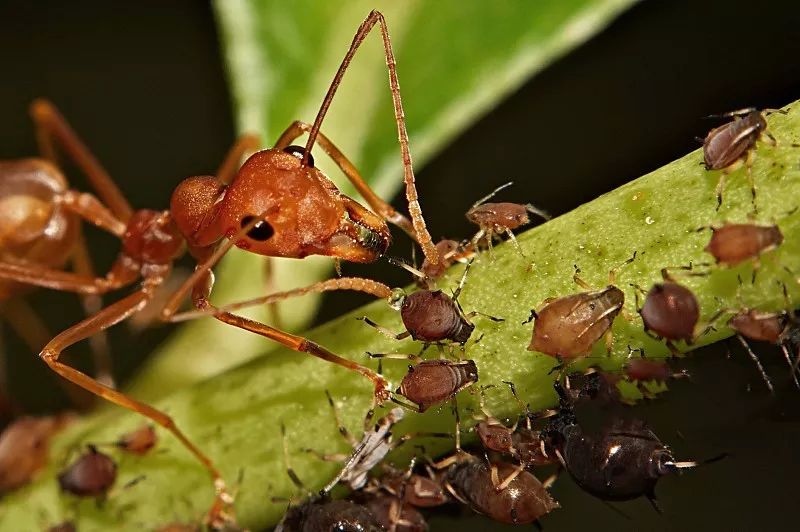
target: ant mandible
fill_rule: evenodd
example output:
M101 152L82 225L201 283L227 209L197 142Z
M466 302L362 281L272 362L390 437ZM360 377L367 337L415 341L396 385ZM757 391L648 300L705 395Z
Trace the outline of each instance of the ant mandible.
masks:
M354 262L369 263L381 258L392 240L386 220L400 227L418 242L429 262L436 265L440 259L426 228L417 195L394 58L386 22L381 13L373 10L359 27L323 101L312 126L297 120L282 134L273 148L255 153L236 171L241 156L257 147L258 139L251 135L242 136L231 149L217 176L191 177L181 182L172 195L169 211L132 210L121 196L102 202L90 194L67 190L56 197L61 206L122 240L122 252L104 277L91 277L35 264L0 263L0 279L84 294L103 294L142 281L139 289L54 337L39 354L43 361L57 374L101 397L146 416L173 433L210 472L218 495L207 518L210 522L218 522L232 502L220 473L209 458L180 430L170 416L105 385L58 360L63 349L92 336L142 310L152 300L156 288L163 284L185 244L197 264L194 272L173 295L160 313L162 321L180 321L179 305L190 291L194 306L221 321L271 339L295 351L307 353L365 375L375 386L373 402L381 403L391 396L385 379L370 369L338 356L312 341L214 307L209 300L213 285L212 268L233 245L262 256L300 258L310 255L325 255ZM401 152L410 221L377 196L338 148L319 129L345 72L361 43L376 24L380 25ZM314 164L311 150L317 140L375 212L370 211L342 193ZM37 101L33 112L51 127L56 139L83 160L96 161L51 105ZM356 289L384 298L392 294L387 286L366 279L340 278L309 287L306 291ZM309 137L304 148L289 144L305 132Z

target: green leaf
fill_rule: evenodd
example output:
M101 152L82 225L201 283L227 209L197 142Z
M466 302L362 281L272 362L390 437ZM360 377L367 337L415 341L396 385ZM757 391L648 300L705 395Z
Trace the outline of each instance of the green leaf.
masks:
M577 264L585 281L598 287L606 285L608 270L637 252L637 259L620 271L618 286L626 292L625 314L615 320L613 353L605 354L603 345L597 345L594 355L575 367L594 365L618 371L628 356L628 347L643 348L650 358L669 354L664 345L645 335L633 301L633 283L645 288L660 280L659 270L664 266L708 262L711 258L704 250L710 232L696 229L719 220L745 221L752 205L743 169L731 174L723 208L716 212L715 188L720 172L707 172L701 167L702 155L699 150L518 237L524 257L510 244L497 247L492 257L483 253L474 264L460 300L466 310L477 310L505 318L502 324L476 318L475 340L469 343L465 355L477 362L481 385L498 385L488 392L488 407L499 417L515 416L519 410L500 381L514 381L523 401L536 410L555 405L550 369L557 363L552 357L527 351L532 326L522 324L531 308L540 308L544 299L579 291L571 277ZM344 423L357 433L373 391L366 379L328 363L282 349L205 382L183 390L158 403L218 464L230 483L243 471L243 480L238 490L237 509L242 525L258 529L274 524L286 507L285 499L297 494L287 476L281 456L280 423L285 423L294 467L309 488L318 489L334 475L338 465L321 462L300 450L309 446L325 453L346 452L324 398L326 388L341 403ZM10 496L0 511L0 530L28 530L79 515L78 530L138 530L177 520L199 519L210 503L213 491L205 471L163 430L157 449L143 458L120 457L120 484L140 475L147 477L136 486L118 490L100 508L92 501L77 502L60 495L54 478L68 450L84 443L111 441L142 423L141 416L112 412L80 422L54 444L51 466L34 484ZM721 308L737 308L741 305L774 311L785 307L780 282L787 285L792 302L800 300L800 287L792 272L800 271L800 214L795 205L800 193L800 176L795 149L787 146L800 140L800 102L795 102L789 114L769 116L770 129L781 144L777 147L759 144L753 172L759 191L760 219L778 222L786 241L776 250L763 257L756 282L740 284L737 277L752 278L752 263L733 268L712 268L709 276L685 278L685 283L696 294L705 320ZM397 313L380 300L312 331L309 338L344 356L373 366L364 352L418 352L418 344L390 341L354 317L366 315L393 330L402 330ZM445 405L421 415L409 414L394 433L453 430L453 416ZM386 375L396 384L405 372L404 361L385 361ZM477 396L464 391L458 396L463 420L477 405ZM433 454L452 450L453 442L429 439L420 441ZM731 335L720 322L717 330L699 339L699 346ZM447 274L440 286L454 287L462 272L460 266Z
M363 0L340 2L229 0L215 2L239 130L260 132L268 146L296 119L312 122L330 82L360 22L376 7L384 11L393 41L414 159L417 168L529 77L597 32L636 0L540 0L536 2L498 1L489 4L452 0L381 3ZM322 129L355 164L379 195L390 198L401 186L400 158L382 47L378 34L369 36L346 74ZM129 389L137 397L149 399L230 368L272 347L261 339L216 323L199 322L185 326L154 354ZM263 288L263 258L239 252L226 259L217 270L216 302L246 299ZM327 259L275 260L274 286L286 289L305 285L330 275L331 261ZM292 330L301 330L314 314L317 298L281 305L282 324ZM353 191L330 161L320 162L349 195ZM263 320L266 313L257 311L250 315Z

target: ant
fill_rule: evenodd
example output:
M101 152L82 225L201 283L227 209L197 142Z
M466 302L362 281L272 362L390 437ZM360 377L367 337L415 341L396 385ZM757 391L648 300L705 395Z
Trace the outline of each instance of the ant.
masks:
M586 433L578 422L573 407L563 386L557 381L553 384L560 401L559 412L541 434L549 452L553 452L576 483L585 491L603 500L629 500L645 495L656 510L660 512L655 495L656 484L663 475L679 473L684 469L697 467L701 463L694 461L676 462L672 453L640 419L617 419L605 423L597 435ZM705 462L710 463L723 457L718 457Z
M786 110L770 109L760 110L750 107L714 116L733 118L730 122L710 130L703 141L703 147L704 165L706 170L722 170L716 189L717 205L716 209L720 210L727 175L744 165L751 190L751 196L754 212L757 213L756 196L756 187L752 176L751 169L755 155L755 146L758 139L773 146L777 145L777 141L769 132L764 112L786 114Z
M512 181L497 188L489 194L475 202L466 213L466 218L471 222L479 226L479 230L471 241L472 248L477 250L481 241L485 241L488 248L492 250L493 240L503 234L507 235L519 253L524 257L522 250L514 235L513 230L530 223L529 214L534 214L545 220L550 220L551 216L546 212L537 208L531 204L519 204L506 202L498 203L488 203L486 202L502 190L513 185Z
M49 443L51 438L76 419L73 414L59 414L54 416L36 417L21 417L10 424L0 435L0 495L25 485L47 464L49 456Z
M163 321L180 321L179 305L190 292L194 307L225 323L259 334L288 348L332 362L367 377L374 385L373 403L381 404L390 396L385 379L368 368L338 356L310 340L216 308L210 301L213 284L212 268L233 245L261 256L299 258L318 254L359 263L372 263L384 254L392 240L387 221L400 227L415 239L432 265L440 260L426 229L415 186L394 57L385 19L381 13L373 10L361 24L328 90L312 126L298 121L290 125L272 148L256 152L237 170L241 156L257 148L258 138L244 134L231 149L217 176L190 177L181 182L172 194L169 211L132 210L122 195L98 199L92 195L69 190L56 195L58 205L122 240L122 251L109 272L101 277L76 274L37 264L0 263L0 279L84 294L101 295L141 281L140 288L56 336L42 350L39 357L56 373L85 389L120 406L141 413L173 433L211 475L217 495L206 520L213 523L234 501L214 463L182 432L170 416L105 385L58 360L63 350L124 320L146 307L169 276L173 263L186 247L198 265L160 312ZM380 27L387 63L403 167L410 220L387 204L372 191L346 157L319 129L345 72L362 42L376 24ZM315 165L311 152L316 141L333 158L375 213L340 192ZM72 147L81 159L92 160L88 150L68 131L55 130L61 144ZM353 287L353 279L331 280L324 289L341 289ZM304 133L309 135L304 148L290 143ZM38 109L52 122L52 107L41 105Z
M30 107L41 157L0 162L0 261L22 268L31 267L60 269L70 265L75 275L93 276L94 272L83 234L80 218L68 205L77 193L70 191L67 178L58 166L56 145L60 143L66 154L87 176L90 184L105 203L124 209L125 204L119 190L99 163L85 151L82 142L61 115L45 100L35 100ZM32 288L31 284L0 275L0 315L35 353L53 336L36 312L23 298ZM90 343L97 380L109 386L114 386L107 340L103 333L92 338ZM88 395L81 394L82 390L59 379L71 402L81 409L88 408ZM101 302L97 295L80 294L83 310L90 315L100 310ZM0 359L0 396L6 393L8 380L5 374L5 360Z
M579 277L580 269L575 265L574 282L588 291L546 300L543 308L538 311L532 310L530 318L522 324L534 321L532 338L527 350L540 352L561 359L574 359L588 356L599 339L605 336L607 352L610 352L613 339L611 327L615 318L623 309L625 297L624 292L616 286L616 271L635 260L636 252L632 257L608 272L608 286L597 291Z
M97 498L104 497L115 482L117 475L117 467L115 462L107 455L98 451L94 445L88 445L86 453L82 455L57 477L60 488L64 491L79 497L90 497Z

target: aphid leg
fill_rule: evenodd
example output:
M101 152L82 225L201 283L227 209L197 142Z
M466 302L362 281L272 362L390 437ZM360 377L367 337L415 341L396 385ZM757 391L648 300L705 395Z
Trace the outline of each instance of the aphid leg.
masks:
M458 409L457 400L456 396L453 396L451 403L455 419L455 427L454 431L455 437L455 448L457 452L461 450L461 428L460 415Z
M57 159L56 143L60 146L64 151L86 175L90 183L102 200L119 219L126 221L132 216L133 210L128 202L111 177L92 154L83 142L51 102L43 99L38 99L33 101L30 107L30 113L35 124L37 141L40 151L45 158L55 163Z
M751 219L755 219L758 213L757 200L757 192L754 178L752 174L752 167L755 157L755 150L751 149L747 153L744 164L747 180L751 190L751 202L753 209L747 216Z
M506 228L505 231L513 245L520 255L524 258L526 257L524 253L513 232L511 229Z
M470 241L470 247L477 252L480 248L480 243L482 239L487 236L487 231L481 227L479 230L473 237Z
M294 470L290 463L288 447L286 436L286 431L284 423L281 421L281 433L283 454L284 464L286 468L287 475L295 486L309 495L311 492L303 483Z
M562 466L559 464L556 471L549 476L542 482L542 486L546 489L550 489L557 479L559 475L562 470Z
M381 217L400 228L409 235L412 239L416 240L416 235L412 222L404 215L398 212L389 204L377 195L363 178L355 166L339 149L331 140L320 131L317 138L318 143L345 175L371 208ZM309 133L313 127L309 124L301 121L295 121L284 131L275 144L275 149L284 149L304 133Z
M574 269L573 282L585 290L593 290L594 288L580 277L579 274L581 271L577 265L573 265Z
M739 159L730 165L722 169L718 181L715 192L717 199L717 205L716 209L717 211L721 208L723 196L726 186L727 175L739 169L743 165L744 161L743 159Z
M465 314L465 318L469 319L476 316L480 316L490 320L494 322L504 322L506 319L497 317L478 311L473 310Z
M772 384L764 368L759 359L756 355L752 350L750 346L747 342L740 334L735 335L755 364L770 393L774 395L774 389Z
M514 469L503 481L498 484L494 484L496 492L500 492L506 489L511 482L521 473L525 470L525 464L520 464L514 468ZM494 468L496 466L491 466Z
M370 358L381 359L390 359L411 360L414 364L418 364L422 361L421 357L413 354L397 353L375 353L367 352L367 354Z
M356 438L350 433L342 422L339 410L334 401L329 391L325 389L325 392L328 402L333 414L337 429L340 434L348 443L351 447L355 447L357 443Z
M614 338L612 330L609 328L604 335L605 346L608 354L611 354L613 349Z
M529 317L524 321L520 324L524 325L532 322L533 320L538 318L538 315L535 309L531 309L530 312Z
M381 326L369 318L365 316L361 317L357 317L356 319L363 321L368 325L372 327L385 336L391 339L400 340L410 337L410 332L406 331L399 333L395 333Z
M323 453L314 449L310 448L303 448L302 451L312 455L318 459L322 461L331 462L345 462L350 456L349 454L339 453Z
M800 388L800 383L797 376L797 369L798 361L800 361L800 357L798 357L796 361L793 362L787 347L785 343L782 343L780 347L788 364L790 367L791 374L796 387Z
M457 302L459 296L465 284L471 266L474 259L467 262L458 285L455 291L453 292L452 299Z
M392 98L403 167L407 202L416 239L430 265L439 265L440 258L427 229L418 199L405 122L405 115L402 105L394 55L385 19L380 12L373 10L359 27L347 52L328 90L310 131L305 150L303 162L305 164L317 137L325 116L345 72L357 50L376 23L380 26L389 77L390 90Z
M631 257L627 259L617 266L609 270L608 275L608 285L612 286L616 285L617 277L617 272L627 265L632 263L636 259L638 251L634 251Z

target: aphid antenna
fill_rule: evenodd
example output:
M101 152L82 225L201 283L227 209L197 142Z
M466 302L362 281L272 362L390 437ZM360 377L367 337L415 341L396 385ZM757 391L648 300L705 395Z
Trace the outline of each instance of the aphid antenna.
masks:
M388 262L393 265L404 269L422 281L427 281L428 278L422 271L400 259L393 257L386 257Z
M499 186L487 195L481 198L474 203L471 208L477 207L486 202L495 196L499 192L513 185L513 180Z
M724 113L712 114L707 115L703 118L707 119L711 119L728 118L742 116L746 115L750 113L758 111L758 108L754 107L745 107L737 110L729 111ZM767 111L765 109L761 111Z

